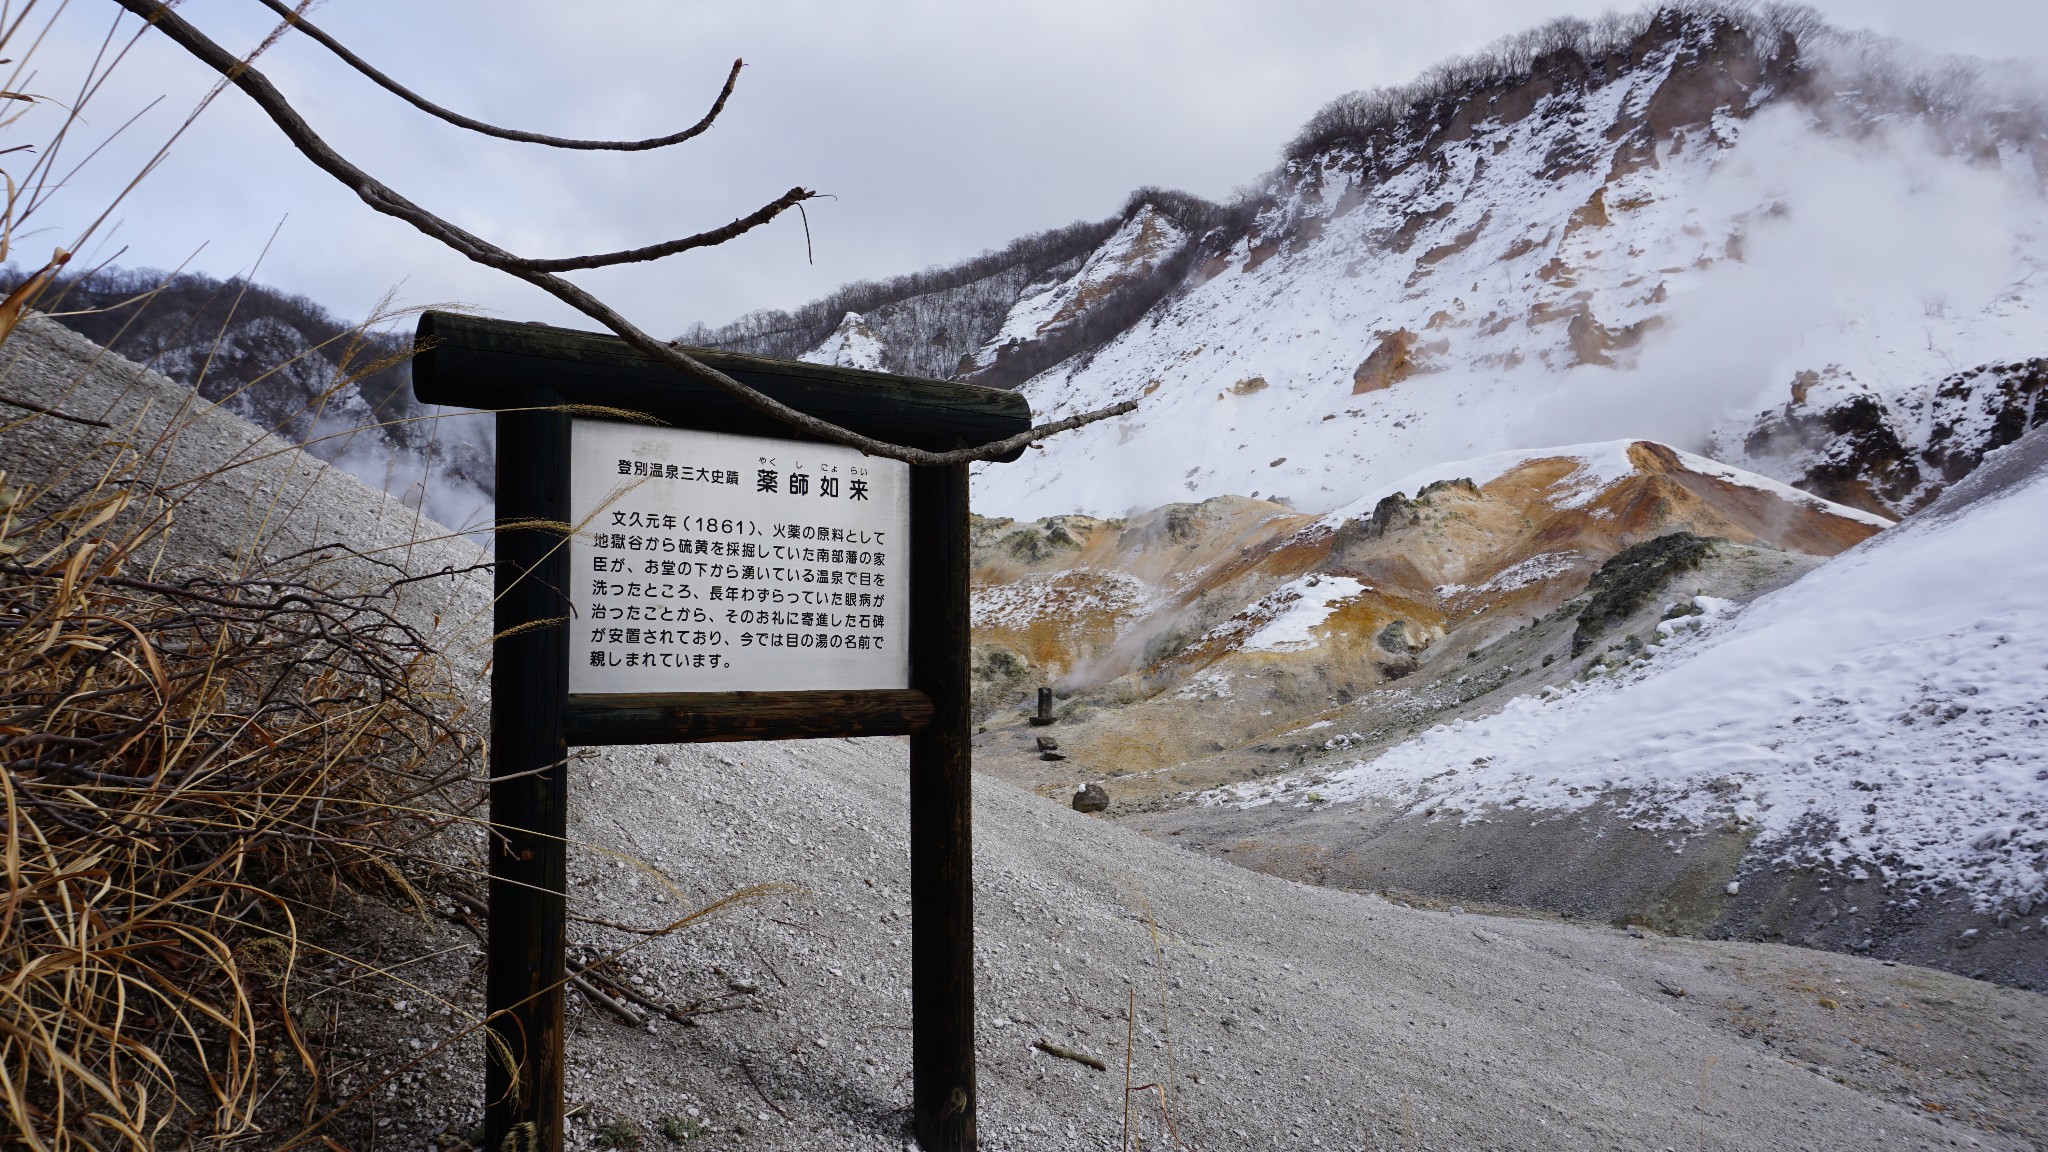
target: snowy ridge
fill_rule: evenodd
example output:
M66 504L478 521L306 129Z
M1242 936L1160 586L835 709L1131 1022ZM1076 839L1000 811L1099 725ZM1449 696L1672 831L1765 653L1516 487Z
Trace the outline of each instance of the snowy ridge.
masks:
M1571 460L1576 469L1550 487L1545 499L1554 509L1582 508L1614 484L1641 471L1630 451L1638 445L1651 444L1673 454L1688 471L1772 495L1792 505L1825 512L1876 527L1889 527L1894 521L1857 508L1831 502L1765 476L1652 441L1627 439L1539 449L1517 449L1468 460L1436 464L1367 490L1364 495L1320 518L1319 525L1335 529L1351 519L1369 515L1380 500L1397 493L1415 493L1433 483L1467 478L1482 486L1538 460Z
M1094 303L1127 281L1151 274L1165 258L1183 246L1188 240L1187 232L1148 203L1133 212L1110 238L1097 248L1071 277L1054 282L1038 291L1026 290L1026 295L1014 305L1000 330L973 356L973 371L984 370L996 362L1004 348L1040 339L1055 327L1077 319Z
M1692 471L1739 485L1770 493L1790 502L1817 508L1824 508L1836 514L1881 528L1891 526L1894 522L1886 517L1861 509L1826 500L1765 476L1680 450L1675 450Z

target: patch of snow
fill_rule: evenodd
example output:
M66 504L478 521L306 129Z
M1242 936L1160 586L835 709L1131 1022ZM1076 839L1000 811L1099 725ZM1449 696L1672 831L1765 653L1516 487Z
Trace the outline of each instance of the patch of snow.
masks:
M1173 693L1173 698L1180 699L1203 700L1230 699L1232 695L1229 672L1213 670L1201 673Z
M973 628L1022 627L1052 616L1068 620L1083 614L1104 613L1119 615L1143 611L1152 601L1152 592L1142 580L1126 572L1083 568L1063 572L1030 575L1016 581L975 587L971 594L970 618Z
M1469 590L1474 593L1514 591L1571 571L1581 556L1575 550L1538 554L1509 567ZM1458 585L1448 585L1438 591L1447 598L1464 593L1468 589Z
M847 312L839 327L816 348L799 356L800 361L866 370L882 370L884 346L860 313Z
M1204 641L1221 640L1240 650L1284 652L1306 650L1316 645L1315 631L1340 606L1371 589L1349 576L1308 575L1294 579L1258 600L1204 637Z

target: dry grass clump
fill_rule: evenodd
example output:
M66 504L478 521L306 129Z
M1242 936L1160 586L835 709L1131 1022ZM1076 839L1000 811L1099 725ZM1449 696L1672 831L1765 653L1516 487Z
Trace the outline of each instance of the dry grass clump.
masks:
M295 976L313 946L303 930L344 888L421 901L400 866L434 868L422 843L463 804L454 791L475 748L434 648L390 611L390 593L405 577L391 569L389 587L359 593L332 583L337 547L269 563L250 574L156 571L169 513L141 482L131 464L71 499L0 490L0 802L7 827L0 915L0 1109L22 1145L49 1150L278 1143L277 1126L303 1127L327 1107L322 1037L307 1025ZM356 556L352 569L377 572L375 560Z

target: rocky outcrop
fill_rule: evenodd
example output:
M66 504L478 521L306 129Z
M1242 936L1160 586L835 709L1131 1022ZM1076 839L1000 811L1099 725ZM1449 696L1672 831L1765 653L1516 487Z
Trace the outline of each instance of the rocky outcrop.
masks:
M1340 527L1332 548L1333 553L1344 551L1348 545L1358 542L1378 540L1398 530L1415 526L1420 522L1415 503L1399 492L1381 498L1368 516L1348 520Z
M1592 645L1611 625L1636 613L1649 598L1664 590L1674 577L1697 567L1711 554L1716 541L1681 530L1635 544L1608 559L1588 582L1589 600L1579 614L1570 649L1575 657Z
M1981 365L1896 396L1880 395L1837 366L1797 373L1788 403L1759 417L1741 446L1745 464L1791 477L1797 486L1833 501L1895 517L1915 511L1976 468L1987 453L2013 442L2030 429L2048 422L2048 358Z
M1961 479L1978 467L1986 453L2013 443L2030 430L2048 423L2048 356L2022 361L1984 365L1946 378L1935 385L1927 408L1931 423L1920 455L1925 466L1945 486Z
M1405 328L1378 334L1378 343L1354 371L1352 379L1352 394L1357 395L1383 390L1420 373L1431 370L1425 356L1447 350L1449 346L1448 340L1439 340L1424 344L1417 333Z

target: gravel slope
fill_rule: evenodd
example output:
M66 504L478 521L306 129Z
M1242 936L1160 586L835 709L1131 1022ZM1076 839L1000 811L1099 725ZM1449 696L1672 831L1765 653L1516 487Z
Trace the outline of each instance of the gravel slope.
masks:
M1302 886L1178 850L983 777L976 800L982 1134L984 1148L1114 1148L1125 1113L1126 1027L1133 1084L1171 1085L1130 1096L1132 1119L1158 1147L1164 1097L1182 1139L1199 1148L2028 1148L2048 1127L2035 1037L2048 1032L2042 997L1922 970L1767 946L1692 943L1543 921L1417 910L1353 893ZM675 1003L708 1000L694 1023L632 1028L572 996L573 1146L639 1133L642 1147L664 1147L663 1122L691 1148L901 1148L908 1091L907 797L901 740L595 751L578 761L573 782L572 940L585 949L638 945L628 964L654 995ZM369 1107L334 1132L349 1148L420 1149L475 1122L481 1048L466 1028L479 1004L478 941L451 900L431 922L361 903L309 931L374 946L390 976L351 983L318 967L308 977L320 1003L341 1008L353 1060L339 1091L370 1090ZM348 477L288 452L194 489L181 518L180 548L190 560L230 561L274 503L277 548L336 532L428 571L467 569L478 556L464 541L397 547L432 527ZM0 390L83 415L160 420L190 393L109 356L84 376L91 346L33 320L0 353ZM0 461L14 477L60 474L106 436L44 420L0 430ZM407 586L405 610L473 653L487 586L475 573ZM254 430L220 414L188 411L190 426L170 458L188 476L210 457L257 446ZM747 884L798 886L673 935L651 939L590 921L649 926ZM1040 1039L1103 1058L1106 1073L1032 1048Z
M1123 1013L1136 996L1135 1083L1173 1082L1179 1134L1201 1148L1401 1147L1403 1120L1414 1148L1665 1148L1718 1149L2032 1147L2031 1141L1942 1122L1956 1114L2044 1133L2037 1059L2025 1035L2048 1023L2040 997L1933 972L1773 946L1695 943L1549 922L1409 909L1368 896L1298 885L1195 856L982 778L976 808L983 1145L994 1148L1113 1148L1122 1116ZM580 1007L577 1097L648 1126L685 1091L728 1128L744 1124L761 1147L896 1146L907 1095L905 783L900 743L874 740L716 749L609 750L586 761L577 779L573 833L593 845L577 858L574 890L598 916L647 923L661 916L655 885L599 850L632 854L668 870L693 900L759 881L792 881L808 891L648 947L647 978L677 1001L717 992L728 977L761 987L758 1007L640 1035ZM1031 1049L1040 1038L1106 1058L1106 1074ZM1150 1136L1160 1109L1151 1095L1134 1101ZM1876 1068L1867 1052L1897 1044L1896 1057ZM1839 1031L1858 1033L1870 1049L1847 1047ZM761 1091L733 1067L751 1065Z
M88 488L123 459L147 458L146 475L173 508L174 537L165 561L173 566L199 565L235 573L262 566L266 560L326 548L339 558L325 564L326 578L363 588L382 588L396 576L448 575L396 591L394 600L411 625L449 638L447 650L467 677L480 673L485 653L470 630L488 622L491 583L486 554L476 545L297 447L207 403L193 392L41 316L30 315L0 349L0 396L16 396L75 417L107 423L106 429L34 414L0 403L0 464L12 484L30 489L32 513L39 492L60 496ZM347 545L361 557L341 557L333 545Z

